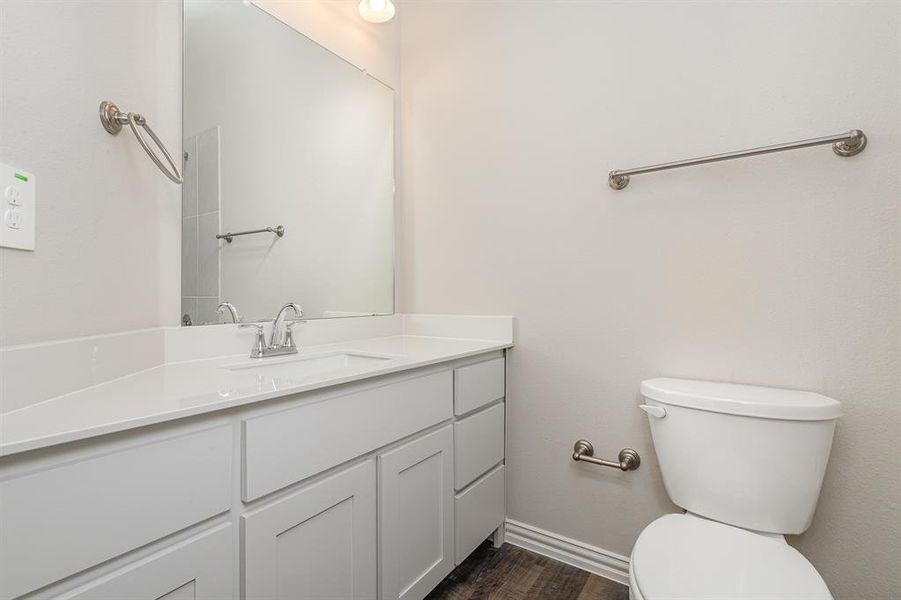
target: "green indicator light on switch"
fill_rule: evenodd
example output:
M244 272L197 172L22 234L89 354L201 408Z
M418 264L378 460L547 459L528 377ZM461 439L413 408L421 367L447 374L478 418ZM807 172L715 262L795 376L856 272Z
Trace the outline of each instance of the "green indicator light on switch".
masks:
M26 182L28 182L28 177L19 173L15 173L15 177L20 180Z

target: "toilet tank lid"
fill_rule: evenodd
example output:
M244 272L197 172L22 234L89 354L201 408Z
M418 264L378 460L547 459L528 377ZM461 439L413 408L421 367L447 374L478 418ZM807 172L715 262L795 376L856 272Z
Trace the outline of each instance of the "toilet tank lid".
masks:
M783 420L834 420L842 415L841 405L839 401L814 392L727 383L671 378L656 378L643 381L641 385L641 393L644 397L666 404L713 412Z

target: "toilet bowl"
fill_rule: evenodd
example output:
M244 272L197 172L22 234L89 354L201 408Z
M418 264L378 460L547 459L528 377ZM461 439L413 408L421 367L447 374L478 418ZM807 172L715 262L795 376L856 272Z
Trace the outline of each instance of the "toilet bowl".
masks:
M670 514L659 518L646 527L635 544L631 557L629 573L631 600L683 599L710 600L734 599L775 600L793 599L816 600L832 600L827 586L812 564L780 536L763 535L688 514Z
M786 543L783 534L803 533L811 524L829 454L835 422L841 414L841 405L836 400L810 392L699 381L661 378L642 382L641 392L647 403L640 407L648 413L655 448L668 496L687 513L663 515L648 525L637 539L630 560L630 597L634 600L824 600L833 599L822 577L806 558Z

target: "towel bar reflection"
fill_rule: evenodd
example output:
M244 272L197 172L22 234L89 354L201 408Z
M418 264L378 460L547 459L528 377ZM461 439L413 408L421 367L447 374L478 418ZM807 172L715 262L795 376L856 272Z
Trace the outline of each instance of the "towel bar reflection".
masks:
M222 234L217 234L215 239L224 239L228 243L232 243L234 237L262 233L274 233L278 237L283 237L285 233L285 228L281 225L278 226L238 232L229 232Z
M99 108L99 116L105 130L112 135L117 135L124 125L128 125L144 150L162 172L171 180L177 184L182 184L182 178L177 167L165 146L149 126L145 117L139 113L121 111L115 104L109 101L102 101ZM163 163L158 156L151 148L138 129L139 126L144 129L162 154L168 164L168 169Z
M636 451L630 448L624 448L619 452L618 461L612 461L595 458L592 444L586 440L580 439L574 445L572 457L573 461L581 461L607 467L617 468L623 471L630 471L638 469L640 465L640 457Z
M867 145L866 135L860 130L855 129L841 134L803 140L696 158L629 169L609 171L608 184L613 190L622 190L630 183L630 176L677 168L780 152L821 145L831 144L835 154L841 157L849 157L860 153Z

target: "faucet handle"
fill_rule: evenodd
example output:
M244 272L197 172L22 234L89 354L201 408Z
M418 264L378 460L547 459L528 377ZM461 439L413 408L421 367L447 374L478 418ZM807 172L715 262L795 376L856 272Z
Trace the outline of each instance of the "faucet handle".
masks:
M283 347L290 348L297 348L293 338L293 326L299 323L306 323L306 320L299 318L294 318L296 319L288 320L285 324L285 337Z
M256 328L256 336L253 349L252 347L250 358L259 358L263 356L266 345L265 341L264 326L260 323L242 323L237 326L240 328Z

